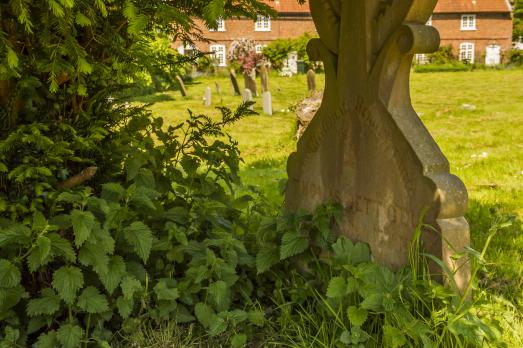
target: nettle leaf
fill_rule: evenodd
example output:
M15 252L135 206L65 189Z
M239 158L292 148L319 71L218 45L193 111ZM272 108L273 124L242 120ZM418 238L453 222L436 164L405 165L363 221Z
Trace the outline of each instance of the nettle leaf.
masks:
M11 288L16 286L20 284L21 274L19 268L13 264L9 261L4 259L0 259L0 287Z
M27 297L27 294L24 287L20 285L10 288L0 287L0 313L7 313L7 311L15 306L19 303L22 298Z
M40 211L36 211L33 216L32 230L36 232L41 232L48 226L48 222L44 216Z
M134 222L129 226L124 229L124 235L126 239L129 243L133 247L135 252L146 262L150 254L151 249L153 240L153 236L151 231L148 226L141 222Z
M253 310L248 312L248 318L251 323L259 327L262 327L265 323L265 314L263 311L259 310Z
M228 285L223 281L218 281L209 285L208 290L211 297L216 304L218 310L221 311L227 310L230 304L231 297Z
M341 264L350 265L357 265L363 263L370 262L371 258L370 248L367 244L359 243L355 244L350 240L345 237L340 237L337 242L332 245L332 248L334 252L334 260Z
M120 285L122 290L123 295L125 299L129 300L133 299L134 294L137 292L142 290L142 286L139 280L131 276L125 276Z
M349 320L352 325L356 326L361 327L367 319L368 315L368 313L366 309L355 307L357 306L350 306L347 310L347 315Z
M27 226L20 224L15 223L5 228L3 228L0 234L0 248L12 244L25 245L31 243L31 230Z
M105 312L109 310L108 302L105 296L101 294L95 287L91 286L86 288L78 298L77 304L79 308L88 313L97 314Z
M200 323L205 327L203 328L209 329L218 318L214 311L211 307L204 303L199 302L195 305L194 309L196 317Z
M360 305L362 309L363 308L371 311L378 312L379 312L383 310L383 294L381 293L375 293L373 294L368 295L370 296L364 298Z
M95 227L96 221L94 216L91 212L87 212L78 210L73 210L71 216L74 234L75 236L75 244L77 248L81 247L88 238L90 237L92 229Z
M84 335L84 331L80 326L69 323L67 324L63 324L57 331L57 340L61 344L63 348L75 348L79 347L81 342Z
M66 239L62 238L59 234L55 233L51 233L47 235L47 236L51 242L51 254L56 257L63 257L66 261L74 263L76 260L76 254L70 242Z
M37 341L35 345L35 348L56 348L58 345L57 339L57 335L56 331L52 330L39 336Z
M122 317L123 319L127 319L130 315L132 312L134 305L134 301L131 297L131 299L127 299L122 296L120 296L116 301L116 305L119 313Z
M52 315L56 313L60 308L60 298L51 288L46 288L41 291L41 297L39 298L29 300L26 310L28 315L31 317L34 317L40 315Z
M407 344L407 339L402 331L395 327L393 327L389 325L384 325L383 330L383 337L387 347L395 348L397 347L401 347Z
M84 280L82 272L79 268L72 266L64 266L54 272L53 279L52 283L53 287L64 301L69 304L72 304L76 296L77 291L82 288L84 284Z
M245 346L247 342L247 335L245 334L235 334L231 339L231 347L234 348L241 348Z
M209 329L209 335L212 337L217 336L223 333L227 330L228 325L227 321L223 318L221 317L217 317L214 321Z
M258 274L264 273L280 261L280 250L278 246L274 244L268 245L263 245L260 250L256 256L256 266Z
M347 293L347 285L346 281L344 277L341 277L337 276L339 277L334 277L330 280L327 291L327 297L332 298L343 298Z
M38 268L46 264L50 261L51 241L47 236L41 235L37 238L35 247L31 251L27 259L29 270L32 272L37 272Z
M288 232L284 234L282 238L282 242L280 250L280 259L283 260L301 253L308 249L309 245L309 239L304 236L298 231L291 231L293 232Z
M121 256L116 255L112 257L109 261L107 265L107 272L99 274L99 278L107 290L109 294L112 294L114 291L120 284L123 277L126 273L126 266L124 261Z
M161 279L156 285L154 288L154 291L157 296L158 300L174 301L180 297L179 292L180 291L176 288L169 287L166 279Z
M107 273L109 260L109 257L103 247L103 243L96 243L86 242L82 247L79 252L78 256L78 260L82 265L87 266L91 266L98 275Z
M125 194L125 190L120 184L116 183L109 183L102 185L102 192L101 197L105 200L111 202L118 202L122 199Z

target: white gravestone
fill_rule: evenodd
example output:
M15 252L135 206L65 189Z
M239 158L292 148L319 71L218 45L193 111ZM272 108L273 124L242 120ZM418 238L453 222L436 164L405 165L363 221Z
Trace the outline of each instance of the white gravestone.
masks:
M212 91L210 87L207 87L205 90L204 101L204 105L207 106L211 106L212 104Z
M268 91L264 92L263 93L263 109L264 113L271 116L273 114L272 107L272 97L270 92Z
M287 60L288 66L293 75L298 73L298 56L297 52L291 52L289 55Z
M251 100L253 99L251 90L246 88L246 89L243 90L242 96L243 102L253 101ZM253 105L248 108L251 110L253 110Z

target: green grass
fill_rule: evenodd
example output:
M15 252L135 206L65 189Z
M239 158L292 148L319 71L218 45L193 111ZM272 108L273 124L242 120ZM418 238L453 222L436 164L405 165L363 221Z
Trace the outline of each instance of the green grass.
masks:
M510 299L516 304L523 308L523 229L522 225L523 209L523 72L519 70L487 71L419 74L414 73L412 77L412 96L413 104L428 128L449 159L453 172L463 179L470 192L470 208L467 216L471 226L473 248L482 249L491 227L495 222L510 220L513 226L504 229L495 236L487 256L487 261L491 262L490 271L483 275L482 287L492 292L499 293ZM260 115L244 119L229 130L232 136L239 141L245 163L242 172L243 183L261 187L271 200L281 203L280 181L286 177L285 168L286 157L295 149L295 116L290 109L307 94L305 75L299 75L292 78L282 78L272 74L270 81L273 96L275 115L271 116ZM219 116L219 110L203 106L202 97L207 86L213 88L213 105L233 107L241 103L241 98L233 95L228 78L224 77L199 78L188 86L190 97L184 99L176 92L168 92L136 99L143 102L154 102L151 108L156 115L164 117L167 123L175 123L187 116L187 109L213 116ZM215 81L221 85L222 99L215 93ZM254 98L257 103L255 109L261 113L261 98ZM318 74L318 86L323 84L323 76ZM465 104L473 105L475 109L471 111Z

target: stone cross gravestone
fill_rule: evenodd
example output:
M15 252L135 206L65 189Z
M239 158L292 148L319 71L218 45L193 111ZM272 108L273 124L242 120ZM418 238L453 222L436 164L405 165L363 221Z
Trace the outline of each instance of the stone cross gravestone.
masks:
M211 106L212 104L212 91L210 87L206 87L204 97L204 105L207 106Z
M253 96L251 90L250 90L246 88L243 92L242 95L243 102L248 102L253 100ZM252 105L248 108L251 110L253 110L253 105Z
M435 28L425 25L438 0L404 0L400 1L380 0L310 0L311 11L320 39L312 39L307 47L311 60L323 60L326 73L326 83L322 105L298 143L297 150L288 160L288 184L286 194L286 207L293 210L301 208L311 211L323 203L335 201L343 206L343 217L339 232L356 241L367 242L370 246L375 260L396 269L408 263L408 247L422 215L424 223L433 227L423 232L422 239L425 250L439 258L457 274L445 280L463 291L470 279L470 270L464 259L456 261L450 257L469 245L469 226L463 216L467 206L467 191L460 179L450 173L449 163L410 104L409 77L414 54L434 52L439 47L439 34ZM435 276L442 270L432 265Z

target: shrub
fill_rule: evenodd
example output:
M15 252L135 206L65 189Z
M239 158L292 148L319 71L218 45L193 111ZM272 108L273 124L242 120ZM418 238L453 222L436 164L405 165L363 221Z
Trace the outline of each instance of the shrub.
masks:
M313 37L309 34L306 33L300 37L293 39L276 39L263 49L263 54L275 69L281 69L285 60L287 59L290 53L296 51L298 54L298 59L303 60L308 68L312 67L312 64L308 56L306 49L308 43Z
M523 51L521 50L512 50L508 52L508 60L509 64L516 65L514 66L519 66L523 65Z

